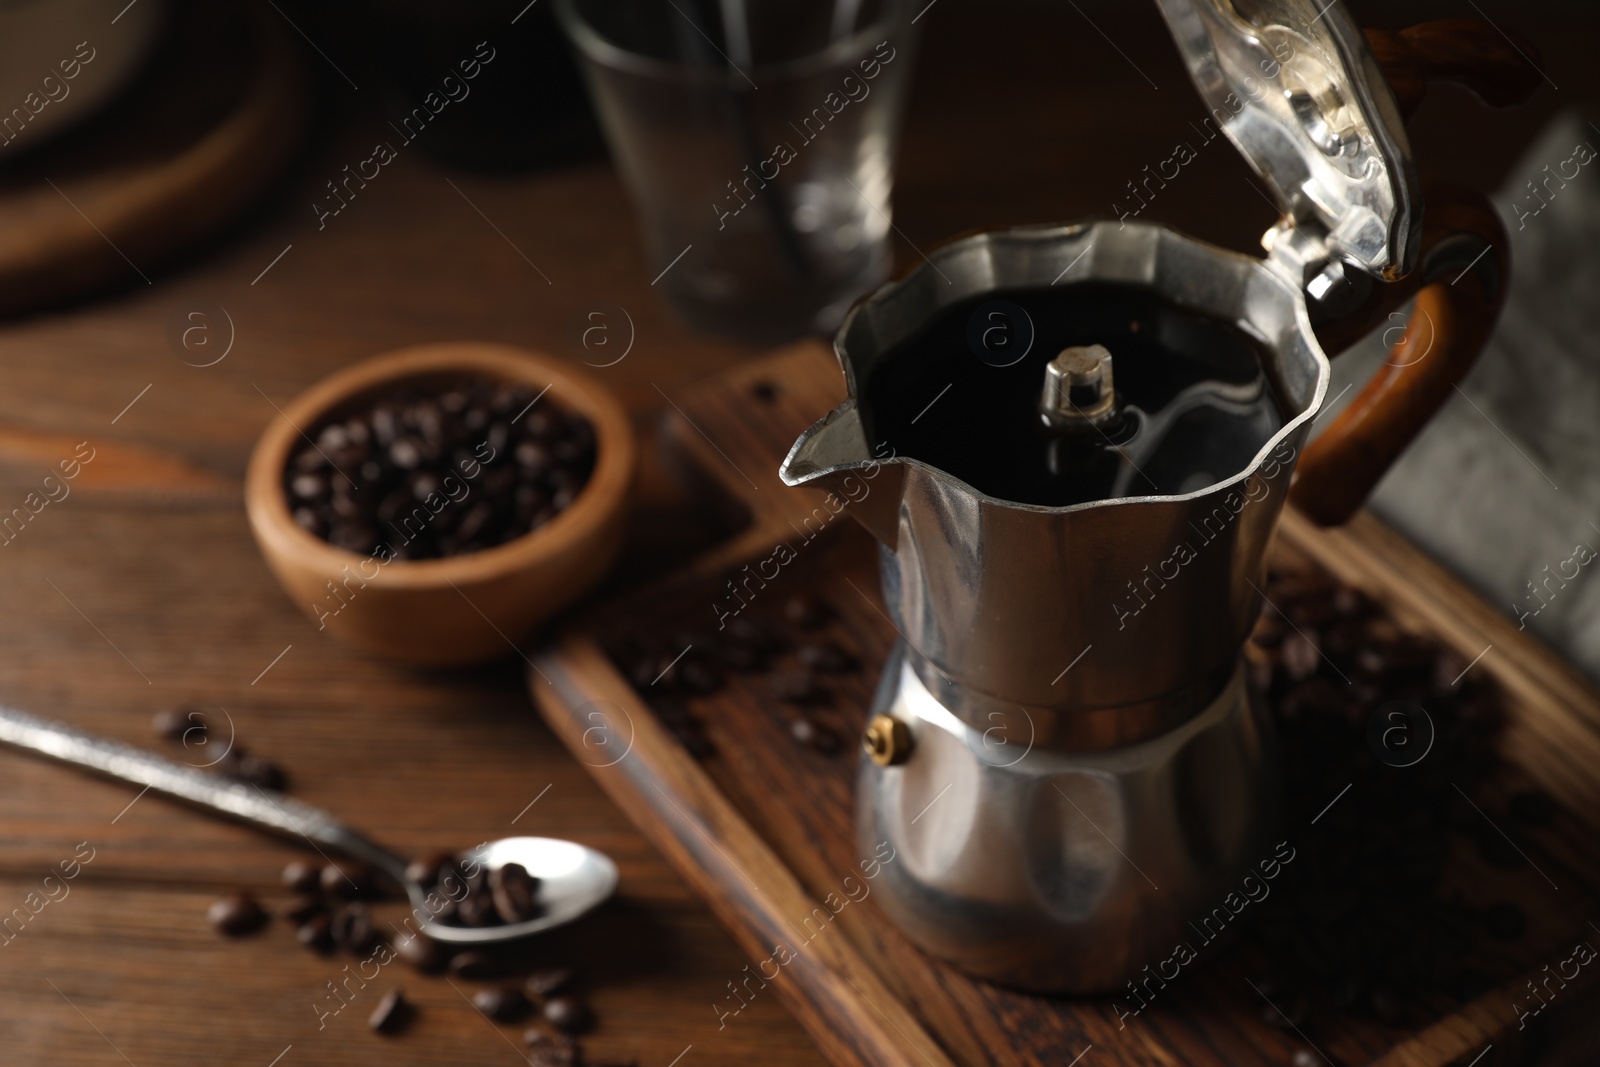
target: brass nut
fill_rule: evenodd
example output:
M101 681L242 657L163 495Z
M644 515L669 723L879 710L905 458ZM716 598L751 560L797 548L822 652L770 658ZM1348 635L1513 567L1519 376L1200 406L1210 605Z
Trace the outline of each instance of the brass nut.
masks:
M889 715L881 714L869 721L863 740L863 746L867 754L878 764L886 767L903 763L909 758L913 746L909 730L903 722Z

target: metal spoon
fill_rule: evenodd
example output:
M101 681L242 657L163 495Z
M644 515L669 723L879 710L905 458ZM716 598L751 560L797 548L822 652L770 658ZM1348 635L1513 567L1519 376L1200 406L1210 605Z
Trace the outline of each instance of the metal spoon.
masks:
M455 927L435 921L424 890L405 878L406 860L337 822L330 814L296 799L226 779L122 743L84 733L59 722L50 722L10 708L0 707L0 742L166 794L281 834L302 837L316 846L325 846L372 866L406 888L418 929L440 942L484 944L508 941L569 923L609 898L619 880L614 862L597 851L567 840L536 837L510 837L489 842L460 855L491 871L514 861L540 880L537 899L543 910L539 917L519 923L488 927Z

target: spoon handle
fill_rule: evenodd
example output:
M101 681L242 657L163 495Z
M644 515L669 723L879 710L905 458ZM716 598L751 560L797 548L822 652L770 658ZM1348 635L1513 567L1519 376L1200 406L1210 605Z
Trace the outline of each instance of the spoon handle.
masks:
M315 845L325 845L377 867L394 878L403 872L403 862L387 850L342 825L327 812L295 799L213 774L116 741L87 734L58 721L49 721L0 705L0 742L169 795L283 835L303 837Z

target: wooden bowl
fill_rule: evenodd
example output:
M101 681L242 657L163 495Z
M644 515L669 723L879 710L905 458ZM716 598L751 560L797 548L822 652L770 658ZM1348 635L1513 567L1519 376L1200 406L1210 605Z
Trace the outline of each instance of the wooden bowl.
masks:
M269 566L289 596L321 629L362 650L419 666L447 666L483 662L512 654L537 626L591 588L613 563L624 536L625 511L636 462L636 441L625 411L609 389L562 361L511 346L453 341L404 349L367 360L328 377L296 398L269 424L252 453L246 480L246 505L252 532ZM300 527L292 518L282 481L292 452L326 417L406 383L446 385L472 376L525 384L589 420L596 436L596 464L590 478L571 505L535 531L496 547L449 558L386 562L338 548Z

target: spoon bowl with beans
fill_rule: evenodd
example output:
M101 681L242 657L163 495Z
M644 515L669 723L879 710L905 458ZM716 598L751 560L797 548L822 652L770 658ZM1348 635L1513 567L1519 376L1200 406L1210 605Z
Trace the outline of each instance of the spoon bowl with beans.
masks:
M298 800L245 782L233 781L123 743L99 737L10 708L0 707L0 743L180 799L199 807L311 845L320 852L330 849L375 870L404 888L420 931L442 943L485 945L513 940L570 923L610 898L619 877L614 862L588 846L561 839L519 836L490 841L458 855L411 862L342 824L329 813Z

